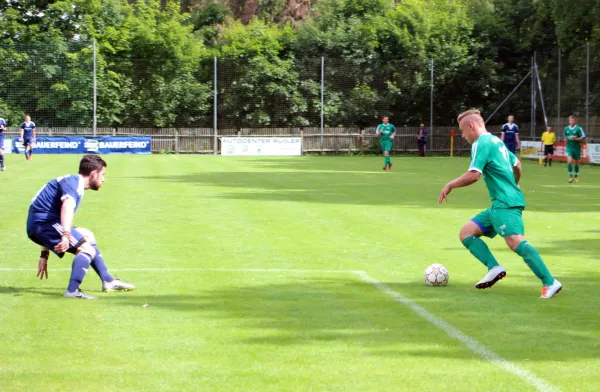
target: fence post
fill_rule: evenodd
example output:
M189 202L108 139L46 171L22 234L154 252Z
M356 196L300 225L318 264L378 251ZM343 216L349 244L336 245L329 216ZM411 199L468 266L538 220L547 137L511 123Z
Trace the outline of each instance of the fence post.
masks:
M431 142L430 147L432 152L434 150L433 139L434 141L433 132L433 118L434 86L434 60L435 59L431 58L431 80L430 85L431 83L430 90L430 125L429 129L431 137Z
M535 64L535 76L537 84L539 91L540 100L543 114L544 118L544 124L545 126L544 131L548 128L549 124L548 125L548 120L546 112L545 107L542 88L541 80L539 76L537 61Z
M301 147L302 151L301 149L302 155L304 151L304 139L303 130L300 130Z
M536 58L536 52L534 52L534 56L532 58L532 63L531 67L532 73L531 96L531 136L535 141L535 132L536 110L536 105L537 101L535 84L536 74L535 64Z
M560 46L558 49L558 84L557 88L558 92L557 103L557 113L556 131L557 133L560 128L561 104L561 56L562 58Z
M360 132L360 154L363 155L364 155L365 136L365 129L361 129Z
M325 60L323 55L321 58L321 105L320 124L321 142L320 140L321 150L321 155L323 155L324 151L324 95L324 72Z
M587 46L587 50L586 71L586 104L585 102L586 110L586 126L585 130L589 132L589 103L590 81L590 43L588 40Z
M214 134L213 153L215 156L219 152L217 151L218 147L218 108L217 75L217 58L215 55L214 60L214 71L213 69L214 77L213 81L214 87L214 107L213 122Z
M96 44L96 40L94 37L93 42L93 136L97 136L97 65Z
M179 146L179 135L178 128L176 128L174 129L175 137L175 153L178 154L179 154L180 147Z

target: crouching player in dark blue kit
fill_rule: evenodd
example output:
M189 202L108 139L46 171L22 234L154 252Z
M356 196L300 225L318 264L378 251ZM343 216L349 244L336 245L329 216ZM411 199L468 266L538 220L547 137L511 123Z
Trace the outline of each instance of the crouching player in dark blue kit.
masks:
M99 190L103 183L107 164L99 155L86 155L81 160L78 175L70 175L58 178L47 183L35 196L30 207L27 222L27 234L31 240L42 247L42 251L38 265L38 276L42 279L48 276L47 265L50 249L61 259L66 251L75 254L69 284L63 296L69 298L92 299L97 298L83 293L79 288L90 266L94 269L101 279L103 291L127 291L134 290L135 286L113 278L108 272L101 253L96 244L93 234L88 229L76 228L72 226L74 215L79 206L85 190Z

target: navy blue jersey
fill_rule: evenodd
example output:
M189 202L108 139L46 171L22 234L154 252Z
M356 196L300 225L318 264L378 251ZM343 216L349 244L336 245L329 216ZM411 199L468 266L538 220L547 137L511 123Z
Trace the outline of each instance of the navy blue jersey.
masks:
M0 118L0 132L3 132L5 127L6 127L6 121L2 118Z
M508 124L508 123L503 125L502 130L504 134L504 143L507 145L512 145L516 144L516 135L518 134L519 130L518 126L515 124Z
M84 191L84 187L83 178L78 175L67 175L69 176L60 177L49 182L39 191L33 199L30 207L28 221L29 223L38 222L61 222L61 210L63 201L67 198L72 198L76 203L75 210L76 212L83 197Z
M30 122L28 123L25 122L21 124L21 128L23 131L23 138L25 139L29 139L33 138L33 130L36 128L34 123L32 122Z

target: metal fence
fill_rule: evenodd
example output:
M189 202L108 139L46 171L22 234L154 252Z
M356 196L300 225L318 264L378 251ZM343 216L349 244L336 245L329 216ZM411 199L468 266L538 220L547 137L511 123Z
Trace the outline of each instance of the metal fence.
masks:
M381 153L378 137L375 133L375 127L369 127L364 129L354 128L324 128L322 133L320 127L299 127L297 128L257 128L225 129L219 134L215 136L212 128L97 128L97 136L115 136L119 135L140 136L152 136L152 153L215 154L220 153L220 137L225 136L242 136L246 137L261 136L293 136L302 138L303 153L334 154L366 154ZM418 149L417 136L419 131L419 127L398 127L392 150L396 153L416 153ZM439 127L435 135L428 135L428 144L427 149L430 153L438 155L450 155L450 132L453 127ZM91 135L91 128L69 127L38 127L38 135L53 136ZM455 139L454 150L455 155L468 155L471 147L457 135ZM17 128L9 128L7 132L7 139L19 135Z
M186 152L217 152L219 135L297 135L302 131L306 141L305 151L352 151L373 145L373 128L384 114L392 116L392 121L402 131L397 143L400 151L416 151L416 143L407 132L417 133L415 128L406 127L425 123L429 129L429 149L443 151L448 140L450 127L436 125L450 125L455 115L453 101L464 100L455 106L467 108L471 104L466 97L458 98L452 86L439 79L432 59L395 60L384 63L327 58L297 59L245 59L205 58L186 63L176 59L153 59L109 58L101 56L93 43L76 42L56 45L0 45L0 89L0 116L8 120L9 126L18 126L26 112L30 113L39 130L50 133L96 135L145 134L154 136L156 145L164 145L159 150ZM514 68L514 84L495 87L494 107L508 96L506 102L491 119L489 124L502 124L508 113L515 113L522 134L534 138L543 132L546 118L560 136L570 114L579 115L589 138L600 138L600 46L584 45L567 53L557 51L535 53L535 62L523 57ZM523 77L523 83L510 98L509 93ZM501 125L489 125L490 130L498 132Z

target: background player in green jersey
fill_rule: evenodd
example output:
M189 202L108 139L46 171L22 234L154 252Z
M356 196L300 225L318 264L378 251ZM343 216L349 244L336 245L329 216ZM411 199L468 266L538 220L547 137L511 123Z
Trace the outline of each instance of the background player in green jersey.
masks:
M541 298L551 298L562 289L561 283L550 274L539 253L524 237L524 226L521 214L525 207L525 198L518 185L522 173L520 161L506 147L500 139L487 132L483 118L478 110L471 110L461 114L458 118L459 127L462 133L462 137L472 144L471 161L468 171L458 178L448 183L443 189L438 200L439 205L446 200L452 189L469 186L479 180L483 175L492 203L492 207L478 214L463 226L460 232L460 239L464 246L481 262L488 268L488 273L476 284L476 288L483 289L490 287L506 276L506 271L496 260L485 243L480 237L484 235L492 238L499 234L504 238L508 246L521 257L538 278L542 280L543 285Z
M578 183L579 181L578 174L579 176L579 162L581 158L581 144L585 137L584 131L577 123L577 119L573 114L569 118L569 126L565 127L564 132L566 142L567 164L568 162L569 183ZM573 173L573 162L575 167L575 173Z
M396 130L394 125L390 124L388 115L382 118L382 124L378 125L376 130L376 134L380 137L380 142L381 146L384 156L384 165L383 170L392 170L392 165L390 155L393 145L393 140L396 134Z

